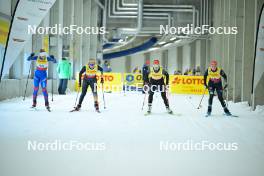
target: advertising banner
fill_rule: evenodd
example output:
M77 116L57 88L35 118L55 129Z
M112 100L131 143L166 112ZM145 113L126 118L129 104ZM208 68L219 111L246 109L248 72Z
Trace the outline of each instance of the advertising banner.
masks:
M175 75L170 75L170 91L173 95L173 93L180 94L190 94L199 95L203 94L205 89L204 87L204 83L203 76L193 76Z

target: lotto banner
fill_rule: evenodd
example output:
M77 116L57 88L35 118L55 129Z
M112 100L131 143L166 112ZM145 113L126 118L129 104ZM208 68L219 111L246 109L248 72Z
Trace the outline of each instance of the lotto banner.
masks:
M123 85L127 87L129 87L130 88L126 90L135 90L132 88L143 88L143 83L142 76L141 74L123 73L125 74L119 73L104 73L104 90L110 92L121 92L123 89ZM170 93L181 94L193 94L200 95L204 93L204 83L203 76L188 76L174 75L170 75ZM98 74L97 77L98 82L97 83L99 89L101 88L100 79L100 74ZM78 90L78 74L80 73L76 73L76 90Z
M122 74L120 73L104 73L103 77L104 81L104 90L107 92L121 92L122 90ZM76 77L75 88L77 91L79 87L79 73L76 73ZM100 72L97 76L97 85L99 89L101 88L101 84L100 82L101 78L100 77ZM83 80L83 77L82 78Z
M204 93L205 88L204 87L204 83L203 76L188 76L174 75L170 75L170 91L171 93L180 94L196 94L200 95ZM208 93L207 91L206 93Z
M123 76L123 80L124 80L123 82L125 86L132 88L142 88L143 86L143 81L142 74L136 74L128 73L124 73Z

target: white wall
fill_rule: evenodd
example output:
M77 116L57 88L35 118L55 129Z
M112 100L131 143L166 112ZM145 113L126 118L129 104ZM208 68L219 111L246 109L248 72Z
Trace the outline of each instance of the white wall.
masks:
M120 57L122 58L118 58L112 59L111 58L110 63L112 70L112 72L125 72L125 57Z
M196 54L195 52L196 58L195 56L196 62L195 60L196 67L199 66L201 66L201 41L200 40L196 40Z
M0 12L1 12L7 15L11 15L11 0L0 0Z
M145 62L144 61L144 55L142 54L136 54L138 55L133 55L131 58L131 70L132 68L131 73L135 67L138 66L140 70L141 69L142 69L143 66Z
M168 72L169 74L173 74L176 69L178 68L177 57L177 48L175 47L171 47L173 48L168 49Z
M182 68L183 66L182 71L184 72L185 70L190 68L191 64L191 48L189 44L184 46L183 47L183 63Z

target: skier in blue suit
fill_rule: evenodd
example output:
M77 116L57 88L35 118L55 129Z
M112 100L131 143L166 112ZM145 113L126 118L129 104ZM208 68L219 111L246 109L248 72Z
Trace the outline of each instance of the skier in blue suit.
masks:
M33 99L33 103L32 108L36 107L37 101L37 97L39 88L39 84L40 84L42 88L42 92L44 97L46 109L50 111L50 108L48 99L47 84L47 76L48 62L51 62L56 63L56 60L53 55L50 55L50 56L46 53L44 49L41 49L39 55L35 56L35 53L31 53L31 55L26 59L29 61L36 61L36 69L34 73L34 84Z

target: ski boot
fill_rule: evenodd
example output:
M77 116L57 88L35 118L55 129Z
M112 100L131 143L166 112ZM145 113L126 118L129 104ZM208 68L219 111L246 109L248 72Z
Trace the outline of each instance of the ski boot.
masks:
M33 100L33 103L31 108L36 108L36 104L37 104L36 100Z
M81 105L79 103L74 109L75 111L79 111L81 109Z
M98 101L95 101L94 104L95 110L96 108L96 112L100 113Z
M167 113L169 114L173 114L173 111L168 107L166 107Z
M51 110L50 109L49 102L45 102L45 106L46 108L50 113Z
M212 105L210 105L209 104L208 109L206 116L207 117L211 116L212 109Z
M147 114L150 114L152 109L152 105L150 103L148 106Z
M224 106L224 111L226 116L232 116L232 115L226 106L225 108Z

